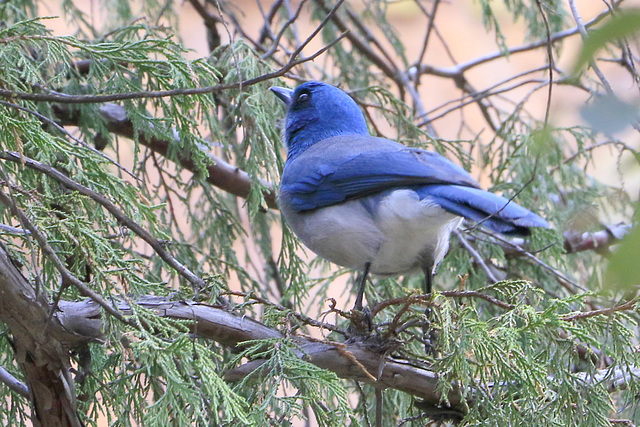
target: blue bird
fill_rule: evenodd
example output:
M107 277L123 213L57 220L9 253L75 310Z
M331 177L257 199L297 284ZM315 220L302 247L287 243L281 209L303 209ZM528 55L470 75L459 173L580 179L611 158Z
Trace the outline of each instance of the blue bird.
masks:
M437 153L405 146L394 141L370 135L363 113L354 100L342 90L325 83L312 81L302 84L294 90L278 87L270 88L288 108L283 138L288 150L279 193L281 211L292 230L306 246L322 257L336 264L364 272L356 300L356 309L361 310L364 288L368 273L384 276L394 276L421 270L425 273L425 293L431 293L431 282L435 269L448 250L450 234L467 218L504 235L529 235L529 227L549 227L548 223L537 215L505 198L480 189L478 183L463 169Z

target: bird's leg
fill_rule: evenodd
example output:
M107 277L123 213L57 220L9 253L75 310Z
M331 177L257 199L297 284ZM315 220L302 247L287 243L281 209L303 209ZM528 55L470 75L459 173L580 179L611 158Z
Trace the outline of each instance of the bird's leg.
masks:
M356 299L353 310L362 311L363 307L363 300L366 283L367 278L371 263L367 262L365 265L364 271L360 282Z
M424 269L425 281L424 288L425 294L430 295L432 291L432 287L433 273L431 269L430 268L426 268Z
M438 333L432 328L433 312L431 308L427 307L425 310L425 323L423 329L423 336L425 348L425 352L428 354L434 354L435 342ZM431 298L433 275L434 277L432 265L424 268L425 281L424 286L425 294L430 296Z
M365 336L369 334L372 328L372 323L369 310L363 308L363 298L368 274L370 267L370 263L366 263L362 277L361 277L354 307L351 314L351 323L348 329L350 333L356 336Z

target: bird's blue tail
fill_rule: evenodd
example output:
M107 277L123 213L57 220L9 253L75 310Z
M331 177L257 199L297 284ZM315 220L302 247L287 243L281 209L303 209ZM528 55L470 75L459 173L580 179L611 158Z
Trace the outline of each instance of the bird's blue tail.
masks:
M428 185L415 189L421 199L430 198L447 211L474 221L492 230L505 235L518 235L525 236L530 234L529 227L537 227L548 228L549 224L542 218L508 199L477 188L453 185Z

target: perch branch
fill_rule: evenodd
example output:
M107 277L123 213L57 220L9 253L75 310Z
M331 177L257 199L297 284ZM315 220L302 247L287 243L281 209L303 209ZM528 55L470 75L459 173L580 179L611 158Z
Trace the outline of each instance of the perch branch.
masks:
M421 398L433 404L439 404L441 397L436 388L438 380L437 374L425 368L414 366L404 361L383 356L385 353L363 343L335 343L326 341L320 342L306 337L292 336L299 348L299 356L319 367L335 372L340 377L366 382L382 388L393 388ZM181 320L192 320L191 331L198 337L210 339L231 347L241 346L245 341L275 338L285 338L282 334L246 316L239 316L217 307L189 301L171 301L165 298L147 296L139 299L136 304L153 311L161 316ZM93 338L102 335L102 324L99 319L100 307L89 299L83 301L60 301L55 318L68 329ZM224 378L230 381L239 380L259 367L264 361L254 360L227 372ZM455 389L447 396L453 407L461 410L461 399L459 391ZM121 301L116 305L120 311L126 314L131 313L129 304ZM379 374L372 377L371 372Z

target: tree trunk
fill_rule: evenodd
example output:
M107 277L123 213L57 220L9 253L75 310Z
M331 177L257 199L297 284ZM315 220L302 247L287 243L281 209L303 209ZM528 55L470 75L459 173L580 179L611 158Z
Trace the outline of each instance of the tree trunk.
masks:
M47 299L42 293L38 294L31 284L25 279L10 258L5 248L0 245L0 320L6 324L9 330L17 361L24 373L29 392L33 414L32 421L34 426L56 427L61 426L82 426L77 410L74 383L70 373L70 363L69 346L85 341L87 338L65 331L55 317L48 322L50 308Z

